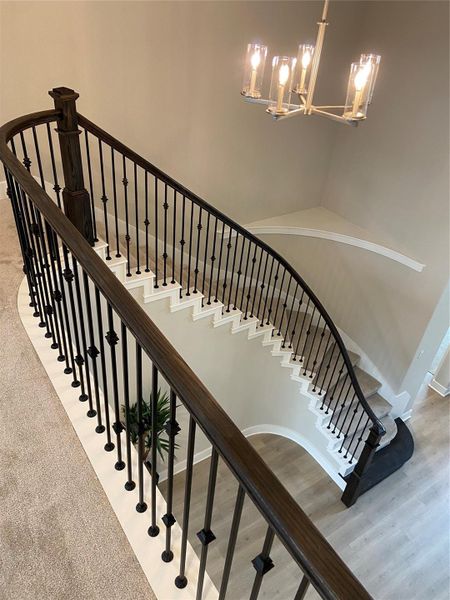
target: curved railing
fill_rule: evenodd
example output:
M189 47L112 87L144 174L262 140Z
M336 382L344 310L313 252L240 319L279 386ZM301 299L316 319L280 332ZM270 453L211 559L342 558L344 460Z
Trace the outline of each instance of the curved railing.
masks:
M319 409L329 417L328 428L341 442L337 452L352 465L359 457L370 429L380 439L386 431L364 397L346 348L338 331L327 311L312 290L287 261L269 246L195 194L190 191L80 114L78 120L83 132L86 168L89 175L89 190L95 206L102 206L102 211L94 209L94 220L107 238L108 256L126 254L128 275L151 269L156 273L155 287L176 282L182 285L181 295L203 293L205 305L221 302L226 313L241 310L243 320L257 317L260 327L273 326L273 335L282 340L281 348L292 350L292 362L299 365L299 374L313 381L312 392L323 398Z
M281 541L303 574L295 598L302 599L310 581L322 598L358 599L371 598L368 594L193 372L65 215L49 196L47 190L61 207L61 163L53 143L54 132L50 124L56 121L60 134L63 115L58 111L45 111L16 119L0 128L0 159L5 168L6 180L17 229L34 314L73 386L81 390L80 401L87 401L87 416L96 420L95 431L106 438L105 451L116 451L116 470L126 469L125 489L132 490L137 485L140 500L135 510L146 511L146 479L150 478L150 537L159 534L156 504L157 477L151 477L143 467L143 398L147 375L151 373L151 435L153 440L158 439L156 398L160 381L165 381L170 389L170 417L167 423L169 479L164 520L166 527L166 548L162 560L172 561L171 543L173 476L175 437L178 431L176 397L189 413L189 428L179 576L175 581L177 588L186 586L186 551L190 509L194 445L197 425L213 446L206 504L197 598L201 598L211 523L218 460L223 460L235 478L237 485L237 497L220 588L219 598L225 599L242 511L243 499L247 496L257 508L267 523L267 533L255 566L256 574L250 597L256 600L266 569L257 569L258 564L267 565L274 535ZM138 436L137 445L138 458L137 467L133 468L130 417L130 399L134 392L137 399ZM63 196L66 212L70 194L75 192L67 182L75 170L64 168L66 183ZM156 444L151 444L151 464L156 465ZM52 175L53 190L48 189L46 170ZM42 142L45 138L48 144L48 155L43 157ZM32 160L37 166L37 176L32 176ZM23 165L17 157L21 152Z

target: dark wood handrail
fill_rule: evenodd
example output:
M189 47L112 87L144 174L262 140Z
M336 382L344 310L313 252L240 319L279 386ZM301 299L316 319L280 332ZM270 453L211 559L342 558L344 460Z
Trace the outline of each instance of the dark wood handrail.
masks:
M78 114L78 121L81 126L130 160L162 181L183 195L227 226L266 252L274 259L283 266L292 278L306 293L321 315L331 332L338 346L358 400L372 423L372 430L379 436L383 436L386 432L384 426L377 417L368 403L362 391L343 340L333 321L323 305L305 281L279 253L214 207L194 193L189 190L148 161L129 148L81 114Z
M82 236L8 148L7 144L13 135L34 125L58 120L59 111L44 111L18 118L0 127L0 159L45 219L64 242L83 268L172 387L258 509L296 562L314 586L322 598L346 600L370 600L370 595L341 559L203 384L153 322Z

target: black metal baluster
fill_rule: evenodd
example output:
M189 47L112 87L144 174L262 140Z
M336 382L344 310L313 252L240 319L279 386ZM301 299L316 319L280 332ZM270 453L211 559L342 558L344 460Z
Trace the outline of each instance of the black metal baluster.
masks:
M266 324L267 325L271 324L270 320L273 308L273 304L276 290L276 285L279 278L279 270L281 265L277 260L277 267L274 278L274 282L272 292L270 304L268 310Z
M297 281L294 293L292 297L291 307L290 307L288 319L286 327L286 333L283 338L283 342L281 346L284 349L288 341L288 348L291 349L293 340L293 333L290 337L290 327L293 314L294 310L295 303L297 298L297 294L299 285ZM296 317L295 321L296 323L297 319ZM300 310L300 305L299 308ZM300 334L301 336L301 331Z
M126 444L127 468L127 480L123 487L128 491L134 490L136 484L133 480L132 471L131 439L130 412L129 389L128 355L127 332L125 324L121 322L122 354L123 384L125 426Z
M207 258L209 238L210 224L210 217L211 215L208 211L207 220L206 236L205 243L205 247L203 267L202 288L201 292L203 296L202 301L202 307L204 306L205 286L207 266Z
M321 407L322 410L325 404L329 399L329 394L327 393L331 390L326 389L331 385L334 380L334 376L337 368L338 362L340 361L341 357L338 345L336 342L330 357L330 362L326 370L326 374L322 386L326 390ZM332 369L328 384L326 383L326 379L329 373L329 369L332 361L335 350L338 350L337 355L334 361L334 365ZM342 374L342 368L340 372ZM327 406L327 412L328 410L328 404Z
M244 319L246 319L247 315L244 309L246 295L245 294L247 283L247 279L248 269L250 262L250 258L252 243L253 242L249 241L247 252L246 264L245 269L243 285L241 296L240 308L244 313ZM248 304L248 299L247 302Z
M56 256L56 261L58 277L62 298L62 303L65 325L65 330L67 338L67 346L70 359L70 366L67 363L63 373L69 374L72 373L73 375L72 387L76 387L80 386L80 381L77 379L75 358L74 356L70 321L65 287L65 281L61 261L60 250L59 247Z
M211 306L211 296L213 288L213 278L214 264L216 259L215 254L217 234L218 217L215 217L214 233L213 240L213 245L211 259L210 275L210 279L208 293L208 299L207 304Z
M116 258L121 257L120 250L119 235L118 216L117 193L116 173L115 162L115 157L114 150L111 146L111 158L112 180L113 193L114 215L115 230L116 246Z
M264 325L265 317L267 306L269 295L272 279L273 268L275 260L272 256L272 261L269 274L267 285L267 290L262 315L261 326L263 326ZM273 285L274 290L275 288L275 282ZM266 324L270 324L268 322L268 320Z
M306 375L307 368L309 369L310 373L309 377L312 378L313 374L312 370L314 367L314 363L310 364L311 357L316 339L319 327L319 323L321 322L321 316L320 313L317 322L315 326L313 325L315 328L314 334L311 342L310 345L308 356L306 361L306 365L304 362L305 373ZM313 318L312 321L310 322L313 322Z
M304 291L302 291L302 294L298 302L297 312L295 320L293 325L292 334L291 333L289 348L292 348L297 330L297 325L301 312L301 308L303 303ZM293 361L296 361L297 355L295 354L295 350L294 348Z
M267 254L266 252L266 258L264 268L262 281L260 285L261 292L260 293L257 310L257 316L260 322L260 327L264 327L264 312L261 318L260 314L261 315L260 311L261 303L263 297L265 285L265 281L269 256L268 252Z
M227 281L229 261L230 251L232 247L231 241L232 235L232 230L230 227L229 237L228 237L226 258L225 267L224 281L222 285L222 289L223 289L221 301L224 305L224 309L225 307L226 299L226 295Z
M158 258L159 260L158 253L158 180L155 175L154 185L155 207L155 281L154 288L159 288L158 279Z
M21 194L17 184L5 166L4 170L7 184L7 195L10 199L19 239L23 262L23 267L27 280L29 292L30 300L29 306L34 308L33 316L42 318L39 309L37 283L33 261L33 252L29 238L31 234L25 221L24 210L21 203ZM11 147L14 148L13 140L11 140Z
M128 186L129 182L127 178L126 165L126 159L124 155L122 155L122 165L123 175L122 182L124 189L125 221L126 219L126 232L125 239L126 243L127 265L127 269L126 276L129 277L131 276L130 247L129 222L128 199Z
M284 267L281 283L277 300L275 312L273 320L273 324L275 328L277 328L277 320L278 312L284 284L285 277L287 272L286 268ZM278 330L278 335L280 335L279 331L279 327ZM274 333L275 329L274 329L272 333Z
M33 267L35 282L36 297L38 305L40 317L39 327L46 329L45 337L50 338L51 336L49 324L49 318L45 308L46 304L43 287L42 274L39 264L36 238L37 228L33 226L31 215L33 210L27 199L27 198L23 191L19 190L19 197L21 198L22 212L25 218L29 237L29 242L31 249L31 254L30 256Z
M308 311L310 303L310 299L308 296L308 299L304 314L303 315L302 324L300 328L296 345L294 352L295 356L299 356L300 357L300 361L301 363L304 359L303 351L299 355L299 348L301 341L304 328L305 322L307 322L309 315ZM306 343L307 337L306 335L305 339L305 343ZM309 326L310 325L307 325L307 330Z
M189 522L191 496L193 469L193 462L195 442L195 438L196 424L191 415L189 421L188 445L187 450L186 473L183 517L182 528L181 551L179 575L176 577L175 582L176 587L181 589L187 586L187 579L185 575L186 561L187 542Z
M334 426L332 432L334 435L337 429L341 430L337 437L340 438L340 434L342 431L345 424L345 420L348 413L349 407L343 422L342 421L342 425L338 425L346 405L349 394L352 389L352 384L350 379L348 382L348 387L346 388L346 392L344 397L341 401L340 409L336 419L334 421ZM343 388L341 393L345 392ZM336 413L337 405L335 411L334 415Z
M145 176L144 181L145 208L145 222L144 220L145 228L145 251L146 263L145 272L150 272L149 261L149 227L150 223L149 218L149 209L148 186L148 172L144 171Z
M181 248L180 253L180 275L179 279L180 287L180 299L182 298L183 282L183 261L184 247L186 242L184 238L185 222L185 197L183 194L182 207L182 227L180 243Z
M143 400L142 377L142 349L138 342L136 342L136 378L137 400L137 407L138 429L137 433L138 449L138 485L139 499L136 508L137 512L142 513L147 510L147 504L145 503L144 492L144 474L143 470L144 462L144 439L145 427L143 421Z
M99 138L98 140L100 167L102 194L101 200L103 205L104 221L105 232L106 250L106 260L111 260L109 241L109 228L108 219L107 204L109 199L106 194L105 179L104 166L103 153L102 142Z
M42 226L38 226L41 221L40 214L30 200L30 210L32 221L32 232L35 238L35 249L37 249L37 258L40 274L39 278L42 284L44 308L44 312L47 317L48 326L48 330L45 335L46 338L52 338L51 348L56 350L59 346L56 336L56 324L54 320L54 311L51 300L50 289L48 278L49 265L47 261L47 256L43 234Z
M176 251L176 227L177 205L177 192L174 188L173 193L173 220L172 243L172 273L171 284L175 284L175 273Z
M272 546L274 537L274 533L270 526L268 528L262 550L260 554L251 561L256 571L256 574L250 596L250 600L257 600L264 575L274 567L274 564L270 557L270 553Z
M32 301L34 304L35 310L33 316L40 318L39 326L43 328L47 327L46 317L44 309L45 304L43 300L41 286L39 269L37 263L37 259L34 240L34 235L31 228L31 223L28 204L25 194L15 180L5 170L9 188L9 193L13 206L16 204L18 212L21 216L23 239L23 243L26 248L26 256L31 278L33 291Z
M110 347L111 368L112 376L113 396L115 416L115 421L113 425L113 429L116 434L117 460L115 467L116 470L122 470L125 468L125 464L122 458L121 437L121 433L123 427L120 421L120 413L118 387L117 365L116 354L116 346L119 340L114 328L113 314L111 305L107 302L108 327L109 329L105 337Z
M234 554L239 528L242 511L245 495L244 489L239 485L234 511L227 551L218 600L224 600L226 595Z
M360 433L359 437L357 439L357 443L353 451L351 451L351 447L350 444L344 456L345 460L347 458L348 454L350 454L350 458L349 462L351 463L352 461L356 456L358 449L360 445L363 441L363 437L366 432L367 432L367 428L370 422L370 418L371 417L367 416L366 422ZM373 433L373 430L370 430L368 434ZM363 411L362 415L366 413L364 412ZM368 439L364 442L367 443Z
M165 427L166 432L169 440L168 455L167 493L166 508L166 514L161 518L166 527L166 537L165 548L161 557L164 562L170 562L173 558L173 553L171 550L171 529L176 521L172 512L173 508L173 485L174 469L175 447L175 436L179 433L180 428L176 420L176 396L172 389L170 392L170 415L169 420Z
M326 414L328 414L328 409L331 409L332 416L327 426L327 429L331 429L332 421L335 413L338 408L339 404L349 376L348 371L345 376L339 381L338 381L333 390L332 395L327 408ZM339 372L340 378L343 371L343 366ZM331 407L334 396L335 398L334 407ZM337 391L340 386L340 392Z
M167 239L168 217L168 209L169 207L167 199L167 183L164 183L164 201L163 205L164 215L163 243L163 286L167 286L167 260L168 256L167 249Z
M148 530L148 534L150 537L154 537L158 535L160 530L156 523L157 522L156 509L157 481L157 453L158 433L157 429L158 409L157 403L159 394L158 383L158 370L154 363L152 365L152 382L151 405L151 524Z
M199 215L199 221L197 225L197 238L196 257L194 273L195 277L194 278L194 286L193 293L197 293L197 287L199 268L199 260L200 242L202 227L202 209L200 206Z
M282 310L280 319L280 323L278 329L277 336L281 336L281 330L284 318L284 316L287 306L287 302L289 295L290 288L292 281L292 275L290 274L288 285L286 292L285 299L282 305ZM285 343L284 336L283 337L283 344Z
M310 584L310 583L306 576L303 576L302 581L301 579L300 585L294 598L294 600L304 600L307 591Z
M52 138L50 124L48 123L46 124L49 147L53 177L53 190L55 191L57 199L57 205L61 210L61 187L59 186L56 165ZM93 223L94 235L97 239L95 221L93 218Z
M78 319L80 328L84 365L86 378L87 396L89 408L86 415L91 418L95 417L97 413L93 408L92 397L92 391L87 348L85 324L84 313L81 295L81 288L79 278L77 259L72 254L72 263L75 283L75 287L78 309Z
M97 358L99 354L99 351L95 344L92 312L91 299L88 276L82 268L83 280L83 285L85 294L85 298L89 338L89 348L87 349L87 353L92 362L92 370L94 382L94 389L97 418L97 426L95 431L100 434L104 432L105 428L102 422L102 418L99 394L99 382L98 375Z
M190 280L191 270L192 248L193 226L193 219L194 205L192 201L191 202L190 224L189 245L188 270L187 279L187 289L186 296L190 296Z
M251 287L253 279L253 275L255 266L257 260L256 257L258 247L255 243L253 256L251 261L252 263L251 270L246 297L247 300L246 305L244 317L244 320L247 320L248 317L249 305L251 297Z
M218 303L218 293L220 278L220 272L222 260L223 248L224 237L225 227L223 223L222 226L221 237L220 246L219 259L216 278L216 284L215 297L214 302Z
M260 253L258 266L255 285L252 302L252 306L250 314L250 317L256 316L258 319L258 315L254 315L254 311L256 299L258 293L259 279L263 256L264 251L262 250L261 249Z
M88 131L86 129L84 130L85 138L86 158L88 170L88 174L90 197L91 201L92 219L94 225L95 231L97 231L96 226L95 201L94 203L94 192L91 161L90 155L90 151L88 135ZM95 236L97 242L97 236Z
M204 578L207 560L208 550L209 544L217 538L211 530L212 517L217 474L218 462L219 456L215 448L213 448L211 457L208 487L204 522L203 529L196 534L202 545L200 560L196 599L197 600L201 600L203 593Z
M83 402L87 400L88 398L85 392L84 380L84 376L82 367L84 362L81 352L79 334L77 324L77 316L74 299L73 286L74 275L72 270L69 265L69 252L64 243L62 244L64 261L64 267L63 276L66 282L69 296L70 313L75 343L76 356L74 360L78 368L79 378L81 389L81 394L78 399Z
M326 357L328 353L331 348L330 341L332 336L332 332L329 328L328 336L325 347L325 349L320 365L313 383L314 383L313 392L316 392L318 386L319 388L320 386L319 395L323 394L322 393L322 389L320 385L319 387L318 385L324 364L326 361Z
M108 395L108 379L106 367L106 359L104 343L103 318L100 295L98 288L95 285L95 301L96 305L97 327L98 335L102 377L105 419L107 441L104 447L105 451L109 452L113 450L115 446L111 439L111 430Z
M60 353L57 359L60 362L66 362L66 368L71 372L69 364L68 351L65 332L62 305L62 293L60 289L55 266L56 256L59 251L57 237L46 221L45 223L45 229L47 236L48 247L50 250L49 256L51 271L51 279L53 283L51 294L53 305L55 312L55 320L58 327L58 337L57 337L60 350Z
M136 273L137 275L141 274L140 267L140 256L139 233L139 207L138 184L138 178L137 165L138 164L134 163L134 185L135 207L135 217L136 239L136 254L137 264Z
M237 310L237 298L238 296L240 279L242 274L242 264L245 246L246 246L247 239L244 236L242 239L241 252L239 261L239 265L237 273L237 278L236 289L233 306L233 310Z
M32 162L28 155L25 140L23 131L20 131L19 134L21 142L23 153L23 161L22 159L23 164L29 173L31 173L31 166Z
M233 281L235 269L235 264L238 247L239 237L239 233L236 233L236 238L234 248L233 258L231 270L231 276L230 281L229 292L228 297L227 312L230 312L231 297L232 293L233 285ZM224 302L225 300L225 293L224 295Z
M357 413L360 405L357 398L356 393L353 391L352 399L349 404L343 421L341 426L338 427L340 431L337 437L339 439L342 433L343 439L341 445L338 451L340 453L342 453L343 446L349 435L350 430ZM350 422L346 425L347 421L355 402L356 399L356 405L352 412L354 412L350 419Z
M36 127L32 125L32 133L35 150L37 160L39 175L40 180L42 189L46 191L45 181L43 171L42 164L37 136Z

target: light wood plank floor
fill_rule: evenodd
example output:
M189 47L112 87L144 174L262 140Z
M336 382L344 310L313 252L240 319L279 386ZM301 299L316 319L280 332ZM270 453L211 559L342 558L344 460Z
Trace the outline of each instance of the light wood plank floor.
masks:
M449 450L448 401L429 389L415 406L414 413L408 424L414 435L416 448L413 457L403 468L359 499L354 507L347 510L340 501L340 491L313 459L301 448L291 441L272 435L260 435L249 438L264 459L329 541L372 594L376 600L448 600L449 596ZM254 573L250 560L260 552L265 531L264 521L246 498L228 596L232 600L248 598ZM217 586L220 582L236 492L236 482L222 463L219 470L212 529L218 538L210 546L207 569ZM299 572L280 543L275 543L271 556L276 566L265 578L259 598L286 600L293 598L299 579ZM201 545L195 535L203 526L204 507L209 469L209 459L195 466L189 539L198 553ZM183 472L175 477L175 517L181 521L184 477ZM307 598L318 598L316 592L310 588Z

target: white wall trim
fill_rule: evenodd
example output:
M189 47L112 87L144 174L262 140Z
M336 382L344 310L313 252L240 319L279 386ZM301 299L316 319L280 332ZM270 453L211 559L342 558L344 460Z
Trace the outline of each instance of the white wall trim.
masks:
M363 249L380 255L400 263L418 272L422 272L426 265L415 260L388 247L363 239L338 233L338 232L307 228L295 226L271 226L267 225L261 226L246 225L246 229L252 233L257 234L268 234L291 235L324 239L345 244Z
M429 387L431 388L443 397L445 397L450 394L450 387L445 387L437 381L434 379L429 383Z
M306 450L322 467L333 480L340 489L344 491L346 483L343 478L336 472L336 468L331 465L325 458L323 454L318 452L314 446L310 444L308 440L294 431L285 427L267 424L263 424L259 425L251 426L242 430L245 437L248 437L259 434L272 434L281 436L292 440Z

